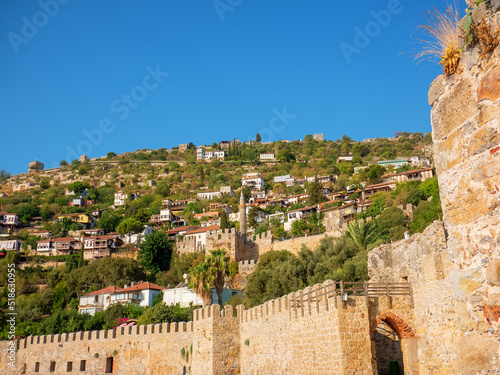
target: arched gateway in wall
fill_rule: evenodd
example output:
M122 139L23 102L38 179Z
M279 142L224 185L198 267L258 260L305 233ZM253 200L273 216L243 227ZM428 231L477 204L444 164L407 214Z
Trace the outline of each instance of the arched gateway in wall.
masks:
M395 368L399 367L400 374L419 374L418 363L418 350L416 341L417 339L415 332L405 320L391 311L387 311L379 315L370 327L370 337L372 341L372 354L374 359L373 364L377 369L378 375L387 374L392 374ZM391 337L392 334L398 337Z

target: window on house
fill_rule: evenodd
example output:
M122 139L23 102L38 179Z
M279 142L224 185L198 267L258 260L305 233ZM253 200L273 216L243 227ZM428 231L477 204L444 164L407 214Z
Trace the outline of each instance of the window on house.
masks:
M112 373L113 371L113 357L108 357L106 360L106 364L105 373Z
M56 363L55 361L51 361L50 364L49 372L50 370L50 372L54 372L55 371Z
M80 363L80 371L85 371L86 369L86 360L81 360Z
M35 362L35 366L34 371L36 373L38 373L40 368L40 362Z
M67 372L71 372L72 370L72 362L67 362Z

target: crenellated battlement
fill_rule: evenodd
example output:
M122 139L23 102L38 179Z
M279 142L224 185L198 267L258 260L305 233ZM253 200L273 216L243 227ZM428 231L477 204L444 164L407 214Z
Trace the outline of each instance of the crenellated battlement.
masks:
M189 322L178 322L158 324L141 325L122 327L117 327L116 329L72 332L73 333L53 334L38 336L29 336L23 339L19 340L18 347L22 349L27 349L31 346L35 346L44 344L63 343L99 341L118 339L126 337L133 337L149 335L163 335L173 333L188 333L193 332L193 321Z

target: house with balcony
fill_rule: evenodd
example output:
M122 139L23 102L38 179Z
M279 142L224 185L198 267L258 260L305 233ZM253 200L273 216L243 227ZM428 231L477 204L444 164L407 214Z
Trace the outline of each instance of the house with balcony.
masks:
M242 175L241 180L242 182L242 186L248 186L253 190L263 190L265 187L265 183L260 173L256 172L251 172L253 173L247 173Z
M105 234L103 229L97 228L93 228L95 229L84 229L82 232L84 236L101 236Z
M285 231L290 231L292 226L292 223L297 220L306 219L313 213L317 212L318 210L316 206L308 206L310 207L306 207L290 211L286 213L288 221L284 223L284 227Z
M197 202L199 200L197 199L185 199L183 200L177 200L170 203L169 202L170 206L168 206L168 201L167 203L167 207L169 207L175 215L179 214L186 208L189 203ZM166 200L162 201L165 202Z
M410 158L409 157L408 161L411 165L424 167L428 167L432 165L431 164L428 158L416 156L414 156Z
M110 299L109 305L118 304L128 304L132 303L144 307L151 307L153 304L154 298L166 288L149 282L142 282L138 283L132 282L130 286L125 285L124 288L111 294Z
M107 236L84 237L82 241L84 245L84 259L94 260L110 256L111 252L115 251L121 244L121 241L118 237L110 235L105 235Z
M5 226L12 228L20 225L20 221L18 216L17 215L13 213L9 213L2 211L0 211L0 225Z
M294 195L287 198L288 204L288 205L299 204L305 204L309 198L309 194L308 193L304 193L302 194Z
M44 239L37 241L37 247L36 251L37 255L42 255L49 256L56 255L55 245L52 239Z
M217 150L213 151L206 151L202 148L200 147L196 149L197 156L197 160L224 160L226 156L226 152L224 150L220 151Z
M0 250L11 251L19 251L21 248L21 241L17 239L13 239L9 240L0 240Z
M277 161L274 153L262 153L259 155L259 159L261 163L276 163Z
M197 199L200 200L211 200L219 197L222 195L220 191L205 191L207 192L203 192L197 193Z
M398 183L402 183L410 181L420 181L422 182L433 177L433 172L432 168L423 168L421 169L413 170L400 173L397 174L392 176L393 180L394 180Z
M72 237L60 237L58 238L50 238L44 239L37 241L36 255L41 255L50 256L61 255L66 255L76 253L81 249L81 241Z
M122 191L120 191L114 194L114 206L115 208L123 206L125 206L125 203L128 198L128 194ZM139 197L139 193L135 194L130 193L130 199L133 200L137 199Z
M395 169L402 167L408 164L408 159L401 159L399 160L387 160L379 161L378 164L387 168L387 167L391 166Z
M75 198L71 201L69 203L70 206L79 207L86 207L94 204L94 202L92 200L81 197L79 198Z
M78 309L80 314L88 314L93 316L97 312L101 312L105 310L109 307L111 300L111 296L118 293L121 293L124 289L119 287L113 286L112 286L92 292L80 297Z

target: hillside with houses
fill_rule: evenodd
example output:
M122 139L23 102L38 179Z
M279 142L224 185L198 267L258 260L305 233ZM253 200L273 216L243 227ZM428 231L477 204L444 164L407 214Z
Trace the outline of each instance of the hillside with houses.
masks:
M221 303L243 302L250 306L329 277L355 281L367 279L366 255L369 248L408 237L423 230L442 214L431 151L432 145L430 134L396 132L394 138L365 139L359 143L345 135L336 141L324 140L322 134L308 135L302 140L261 143L259 134L252 142L222 141L208 145L182 144L171 149L141 150L118 155L111 151L104 157L88 159L84 154L77 161L61 161L59 168L45 169L41 160L30 163L27 173L12 176L2 170L0 205L0 257L15 260L25 281L20 291L28 310L39 296L48 300L39 309L44 313L30 322L39 324L57 311L53 305L91 316L99 315L115 305L137 304L141 308L151 308L159 301L181 308L220 300L214 284L211 292L197 290L196 267L202 266L213 252L223 251L227 266ZM280 285L281 292L271 292L273 282L261 275L278 259L282 267L291 267L290 283ZM330 272L305 271L295 263L306 256L304 251L316 254L314 262L305 267L326 267ZM110 270L121 273L119 277L99 275ZM85 281L73 279L85 269ZM62 296L58 301L54 294L59 286ZM330 255L321 254L325 247L333 249ZM322 266L333 260L338 263L336 267Z

